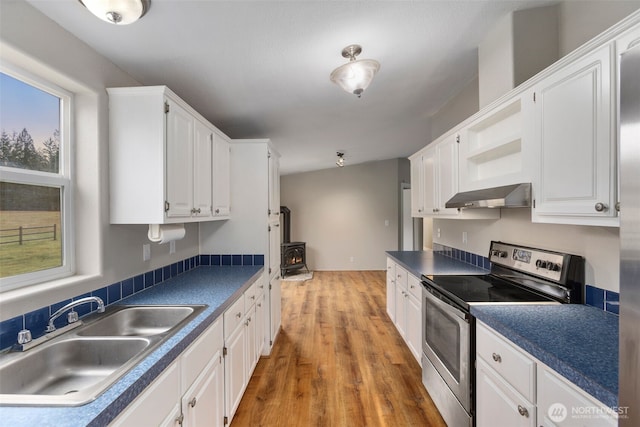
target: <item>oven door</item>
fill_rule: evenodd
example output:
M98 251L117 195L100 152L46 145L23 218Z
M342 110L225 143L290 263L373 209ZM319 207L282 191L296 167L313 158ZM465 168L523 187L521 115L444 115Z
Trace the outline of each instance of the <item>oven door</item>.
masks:
M472 369L471 340L471 316L448 302L446 297L423 283L423 308L422 312L423 328L423 352L467 412L472 413L471 382Z

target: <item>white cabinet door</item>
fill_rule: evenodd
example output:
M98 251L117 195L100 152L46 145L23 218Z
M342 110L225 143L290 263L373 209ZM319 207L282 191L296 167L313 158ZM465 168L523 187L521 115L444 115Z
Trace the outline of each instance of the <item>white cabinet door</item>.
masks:
M245 335L246 343L246 367L247 371L246 376L248 382L257 362L257 358L256 327L256 308L254 303L249 310L246 316L245 325L246 331Z
M224 398L224 385L221 356L219 351L210 362L189 390L183 395L182 402L183 415L184 415L183 427L209 427L224 426Z
M213 217L226 217L230 215L230 149L229 142L220 135L214 134L213 137L214 142L213 147L213 158L212 162L213 166L213 193L212 197L213 213Z
M386 286L387 308L387 312L392 321L395 323L396 319L395 295L396 291L395 278L395 263L389 258L387 258L387 265Z
M255 317L256 327L256 354L257 352L256 361L260 356L263 353L265 340L265 333L266 329L265 327L267 320L266 316L265 303L265 294L258 292L256 304L256 313Z
M406 317L406 342L409 348L418 362L421 365L422 345L421 347L422 339L422 319L421 300L416 299L413 295L407 294L405 299L406 303L405 307Z
M396 281L395 292L395 322L396 328L402 337L405 338L406 336L406 319L405 302L405 298L406 292L402 286Z
M512 427L536 427L536 407L520 395L486 365L483 360L478 359L476 373L476 427L483 427L507 426Z
M212 216L212 148L213 134L212 130L200 121L195 119L194 128L193 153L193 208L191 212L195 216L204 218Z
M270 221L277 221L280 213L280 182L279 161L279 157L273 150L269 150L268 160L269 178L269 203L268 212Z
M458 210L454 208L446 208L444 204L449 200L458 192L458 145L457 141L458 135L452 135L443 141L437 146L438 164L437 179L437 204L436 206L438 215L458 215Z
M433 215L437 213L438 203L437 183L438 167L438 160L436 147L428 149L424 152L422 157L423 179L424 215Z
M411 211L412 217L423 217L425 212L424 199L424 177L423 154L417 154L416 156L411 158L410 169L411 167Z
M280 275L278 272L270 281L269 289L270 301L270 316L271 320L270 329L270 345L272 345L277 335L281 325L281 282Z
M269 269L268 271L270 275L274 275L276 272L280 273L281 256L280 253L280 237L281 239L280 224L278 223L273 223L268 226L269 236L269 246L270 248L268 256L269 260Z
M536 86L536 110L537 140L540 163L534 183L534 220L546 222L573 222L570 217L597 218L611 218L617 216L615 206L616 200L615 145L613 114L613 89L612 66L613 44L608 44L557 72ZM558 221L549 218L554 216Z
M169 110L167 114L166 159L166 200L168 204L167 217L190 217L193 205L192 169L193 153L193 141L194 117L179 105L167 100Z
M244 324L240 324L228 339L225 345L227 350L225 358L225 406L227 417L231 420L239 404L246 386L246 340L245 336L246 328Z

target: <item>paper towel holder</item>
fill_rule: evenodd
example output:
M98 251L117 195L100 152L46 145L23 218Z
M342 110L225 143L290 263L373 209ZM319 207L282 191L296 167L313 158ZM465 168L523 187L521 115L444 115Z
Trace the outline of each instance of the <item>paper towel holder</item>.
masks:
M185 232L184 223L178 224L149 224L148 237L151 242L162 244L181 239L185 236Z

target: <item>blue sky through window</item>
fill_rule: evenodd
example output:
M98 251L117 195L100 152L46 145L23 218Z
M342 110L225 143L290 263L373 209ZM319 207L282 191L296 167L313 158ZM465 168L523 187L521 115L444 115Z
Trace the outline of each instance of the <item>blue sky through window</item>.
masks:
M0 130L4 131L10 136L15 132L19 134L25 127L32 137L36 148L42 147L42 142L53 136L55 130L60 130L60 99L57 97L5 74L0 72Z

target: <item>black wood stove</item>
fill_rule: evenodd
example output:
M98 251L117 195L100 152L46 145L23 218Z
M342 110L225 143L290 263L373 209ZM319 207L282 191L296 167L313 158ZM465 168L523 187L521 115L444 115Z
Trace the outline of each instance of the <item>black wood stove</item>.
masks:
M304 268L309 272L306 262L306 242L290 242L290 210L285 206L281 206L280 210L283 221L283 233L281 247L281 277L283 277L288 273Z

